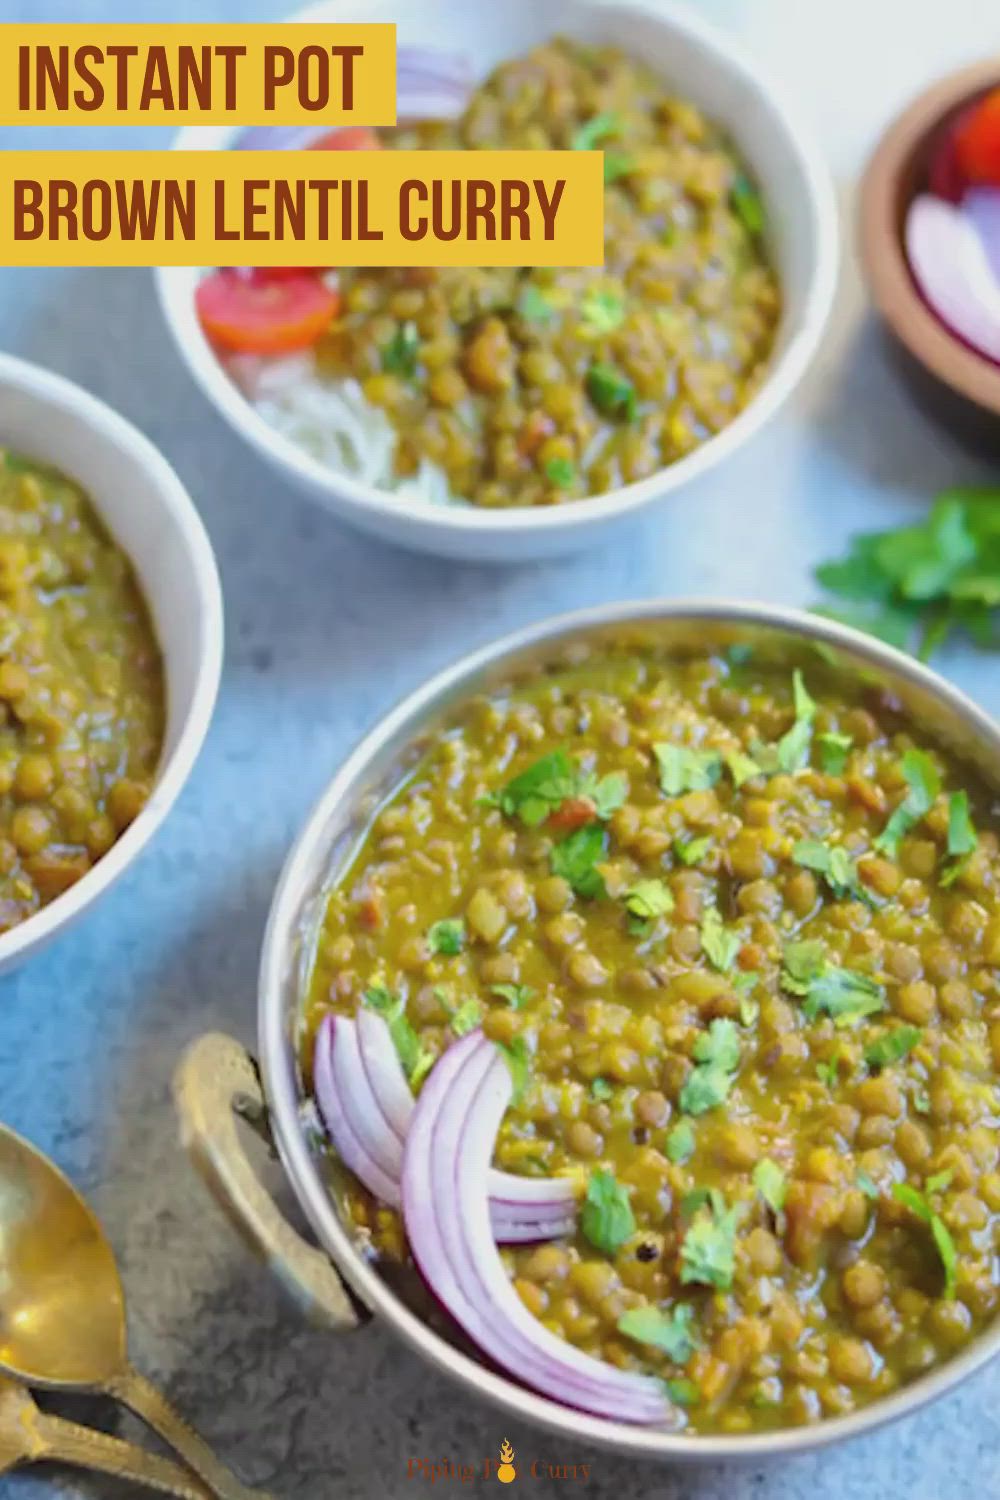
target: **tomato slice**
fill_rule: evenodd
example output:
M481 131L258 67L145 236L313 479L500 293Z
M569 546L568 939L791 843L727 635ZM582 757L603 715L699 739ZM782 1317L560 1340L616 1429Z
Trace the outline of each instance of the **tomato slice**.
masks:
M554 831L571 832L588 825L597 820L597 811L594 803L589 797L571 797L564 800L557 810L552 813L547 820L546 826Z
M959 168L969 184L1000 186L1000 88L987 95L962 118L955 127L955 149Z
M196 309L205 332L213 342L226 350L259 354L281 354L307 349L320 338L339 308L339 294L327 286L320 276L309 271L272 273L258 270L224 268L215 270L198 284L195 295Z
M308 149L315 150L343 150L348 151L381 149L381 141L375 130L369 127L356 126L339 128L331 131L312 142Z

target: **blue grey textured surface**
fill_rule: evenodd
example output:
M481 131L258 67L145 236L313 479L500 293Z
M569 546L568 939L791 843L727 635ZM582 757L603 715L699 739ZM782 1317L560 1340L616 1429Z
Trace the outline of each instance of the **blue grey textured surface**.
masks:
M624 530L613 550L554 564L497 571L412 557L359 539L284 490L201 401L169 344L144 271L0 271L0 346L69 375L120 409L165 450L199 503L218 554L226 597L228 649L219 710L194 777L154 847L87 921L19 974L0 982L0 1117L39 1143L92 1197L119 1251L130 1303L133 1356L248 1478L287 1500L363 1500L427 1492L428 1482L407 1477L410 1458L475 1462L512 1439L526 1486L551 1493L726 1500L990 1500L1000 1492L1000 1365L917 1417L861 1441L779 1466L677 1470L638 1465L514 1428L429 1371L377 1326L341 1340L304 1329L216 1212L179 1151L168 1089L180 1048L204 1029L219 1027L252 1041L256 960L271 889L295 828L347 749L378 715L437 667L506 630L569 607L626 597L697 594L809 603L811 565L841 548L850 532L915 517L938 486L984 478L987 472L919 414L896 380L848 263L835 322L820 360L793 406L743 454L655 523ZM702 0L699 8L738 33L811 116L843 188L849 244L850 190L878 128L930 75L1000 48L1000 14L977 0L813 0ZM0 19L268 19L268 0L163 0L155 6L111 0L0 0ZM42 1469L0 1479L2 1497L125 1497L113 1483ZM0 131L0 146L149 145L161 138L152 130ZM1000 709L998 662L959 650L943 668L991 711ZM530 1463L589 1464L589 1477L549 1484L530 1475ZM105 1403L71 1402L72 1414L137 1432ZM436 1484L436 1495L477 1487Z

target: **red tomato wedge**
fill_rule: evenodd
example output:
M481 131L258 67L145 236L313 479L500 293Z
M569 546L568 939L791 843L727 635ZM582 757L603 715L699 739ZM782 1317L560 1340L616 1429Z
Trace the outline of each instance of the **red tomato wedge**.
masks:
M381 149L381 142L376 132L369 127L357 126L338 128L318 138L309 145L310 150L343 150L348 151Z
M593 801L586 797L570 797L563 801L559 808L550 815L546 823L547 828L564 832L572 832L597 820L597 810Z
M955 152L960 170L968 183L1000 186L1000 89L995 89L958 121L954 131Z
M319 276L308 271L272 273L243 269L224 268L215 270L198 284L195 295L197 314L206 333L213 342L226 350L258 354L281 354L307 349L320 338L339 308L339 294L329 288Z

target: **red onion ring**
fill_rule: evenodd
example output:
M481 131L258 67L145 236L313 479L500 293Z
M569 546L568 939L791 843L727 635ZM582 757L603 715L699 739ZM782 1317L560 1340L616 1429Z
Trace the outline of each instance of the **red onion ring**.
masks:
M326 1016L319 1029L314 1056L314 1090L319 1112L343 1162L375 1197L395 1208L402 1206L399 1183L385 1174L366 1152L354 1130L345 1110L335 1081L333 1068L334 1016Z

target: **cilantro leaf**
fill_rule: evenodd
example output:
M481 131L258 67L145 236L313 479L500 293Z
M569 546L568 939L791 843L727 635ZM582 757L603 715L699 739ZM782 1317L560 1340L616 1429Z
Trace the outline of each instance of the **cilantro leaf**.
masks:
M573 486L576 476L576 470L571 460L563 456L553 456L546 461L544 468L546 478L557 488L567 489Z
M517 314L527 322L546 323L555 316L556 310L543 291L530 282L521 292L516 305Z
M760 1195L776 1215L783 1210L787 1192L787 1180L781 1167L770 1158L765 1157L756 1164L753 1173L753 1184Z
M634 384L625 374L606 362L596 362L587 370L586 387L591 400L601 413L610 417L623 417L630 422L635 419L637 412L637 397Z
M745 174L739 173L736 177L730 190L730 201L732 207L750 235L757 239L763 234L766 221L764 206L760 194Z
M661 915L669 914L674 909L674 897L664 881L659 879L647 879L639 882L626 891L624 900L627 911L633 916L644 922L652 920Z
M681 1284L695 1283L713 1286L721 1290L727 1290L731 1287L735 1270L735 1235L739 1217L738 1205L728 1212L722 1195L713 1190L710 1194L710 1211L701 1208L685 1233L681 1249Z
M710 836L702 836L690 839L676 839L673 846L673 851L677 859L684 865L689 867L698 864L711 847L713 841Z
M826 1062L818 1062L815 1067L815 1072L818 1079L832 1089L836 1086L839 1080L839 1054Z
M608 837L606 829L600 823L591 823L575 830L568 837L554 845L549 858L552 873L565 879L576 893L585 898L594 898L606 894L605 881L597 866L607 855Z
M456 1037L462 1037L478 1027L482 1021L482 1008L479 1003L473 996L466 1000L452 1013L449 1023L450 1029Z
M882 986L868 976L836 965L829 962L822 944L813 939L787 945L784 951L781 984L787 991L804 999L803 1011L808 1020L815 1020L822 1014L829 1015L839 1027L853 1024L867 1015L879 1012L885 1008L885 995Z
M795 715L795 722L778 743L776 750L779 769L792 775L807 763L812 734L812 728L816 710L816 704L807 691L801 671L796 669L793 674L793 692Z
M508 1065L513 1081L512 1103L517 1103L522 1098L529 1079L531 1067L531 1053L526 1040L523 1036L517 1036L509 1043L496 1042Z
M793 861L800 866L822 875L832 894L838 899L851 898L871 904L873 899L860 880L855 862L843 847L828 845L816 840L800 840L794 847L792 853Z
M591 774L581 778L577 791L580 796L589 798L593 803L598 817L603 820L607 819L624 804L628 793L628 778L625 773L613 772L599 778Z
M391 339L381 350L381 362L383 371L409 378L416 374L420 344L420 337L416 324L411 321L405 321L398 326Z
M611 1171L597 1170L591 1175L580 1219L582 1232L593 1246L612 1257L637 1230L626 1187L618 1182Z
M804 940L786 945L783 956L782 986L791 993L800 996L807 996L810 983L819 976L826 964L826 951L822 942L815 940Z
M590 150L595 148L599 142L607 138L617 136L622 128L622 119L616 112L604 112L593 117L578 128L571 137L570 150Z
M832 775L841 775L845 769L850 751L853 747L853 741L850 735L832 732L817 735L817 744L819 748L821 769L826 773Z
M690 1407L699 1404L701 1397L701 1391L699 1387L693 1380L686 1378L669 1378L664 1383L667 1395L674 1404L683 1407Z
M568 753L562 748L544 756L506 784L499 793L499 806L505 815L519 818L526 826L535 827L543 822L575 793L577 785L577 770Z
M929 1227L944 1273L944 1296L946 1300L954 1300L956 1293L958 1257L954 1241L942 1218L934 1211L924 1195L907 1183L894 1183L892 1189L893 1197Z
M690 791L703 790L713 787L721 776L723 765L722 755L716 750L698 750L667 743L656 743L653 748L658 764L661 788L667 796L678 796Z
M615 330L623 322L625 315L625 302L621 295L609 289L593 288L585 295L581 308L581 316L589 331L598 336L603 336Z
M708 907L703 914L700 931L700 937L702 949L713 966L721 972L726 972L732 967L742 945L742 938L736 933L726 928L716 907Z
M678 1304L668 1312L651 1305L629 1309L618 1319L617 1329L634 1340L662 1350L674 1364L685 1365L698 1346L692 1328L694 1309L690 1304Z
M947 850L954 860L943 872L940 878L941 885L946 887L951 885L966 866L970 857L978 847L978 837L970 812L967 792L963 789L950 794L947 842Z
M904 1060L919 1043L922 1036L921 1028L910 1025L902 1025L884 1033L864 1048L864 1060L870 1067L882 1068Z
M434 1054L422 1046L418 1035L405 1015L405 998L395 996L384 985L373 985L363 993L363 1003L369 1008L381 1015L386 1022L398 1056L411 1085L415 1088L436 1060Z
M875 841L874 848L894 859L898 856L900 840L929 812L941 790L940 774L934 762L926 752L910 748L903 754L901 766L909 791L892 813L883 831Z
M512 1009L519 1010L524 1006L534 993L531 987L517 984L504 983L490 985L491 993L505 1000Z
M688 1120L682 1118L669 1132L666 1139L665 1148L668 1159L672 1162L679 1165L687 1162L694 1153L696 1146L696 1142L693 1128Z
M465 939L465 927L463 919L443 919L433 924L427 934L429 947L432 953L447 956L453 956L461 953Z
M685 1113L696 1116L718 1106L727 1098L735 1080L735 1074L740 1062L740 1041L735 1023L727 1018L715 1018L708 1029L696 1039L692 1053L697 1065L684 1081L679 1098L680 1107Z
M608 1102L613 1096L613 1089L606 1079L598 1076L591 1081L590 1090L591 1097L596 1101L601 1102Z
M739 749L726 751L723 756L737 791L748 781L762 774L762 767L749 755Z

